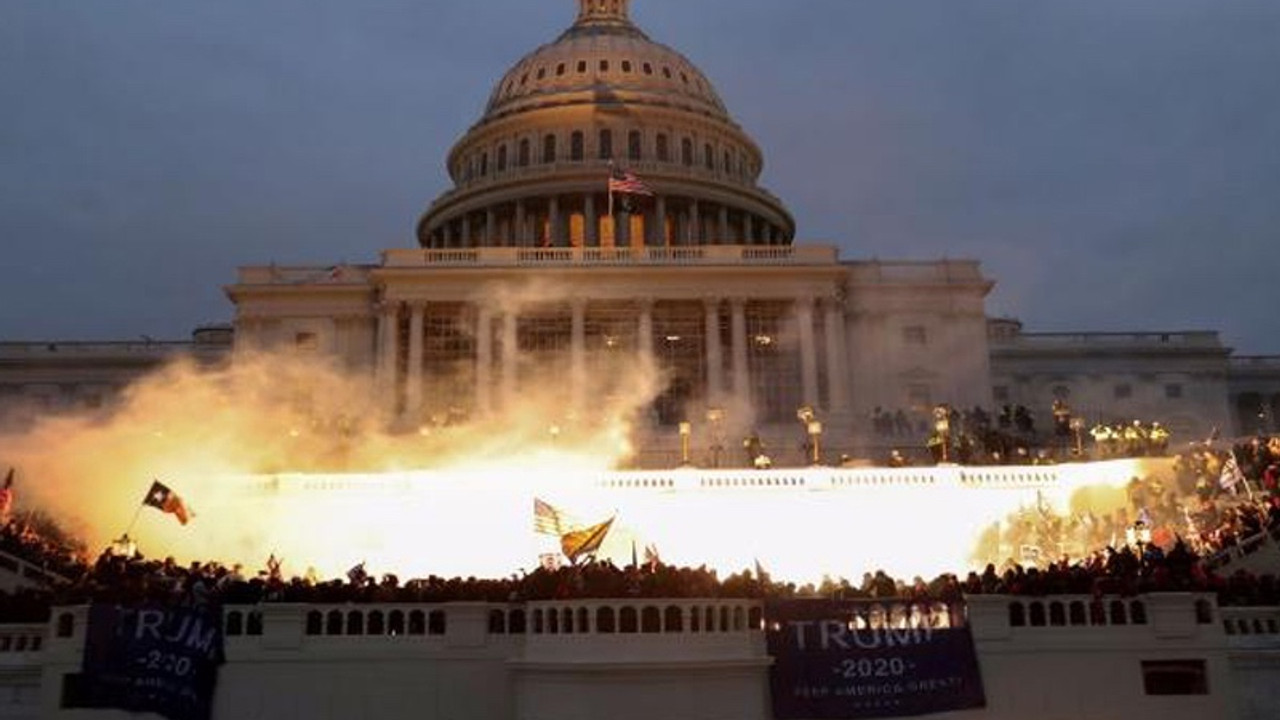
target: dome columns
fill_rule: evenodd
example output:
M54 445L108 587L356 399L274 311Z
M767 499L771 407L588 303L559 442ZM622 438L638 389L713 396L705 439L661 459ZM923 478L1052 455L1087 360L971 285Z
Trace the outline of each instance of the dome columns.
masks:
M764 214L738 205L708 201L691 196L661 194L643 200L641 207L631 210L615 195L612 219L607 210L609 203L607 193L566 192L493 203L448 217L429 229L427 246L433 249L462 249L497 247L641 247L717 245L773 245L790 243L786 231Z

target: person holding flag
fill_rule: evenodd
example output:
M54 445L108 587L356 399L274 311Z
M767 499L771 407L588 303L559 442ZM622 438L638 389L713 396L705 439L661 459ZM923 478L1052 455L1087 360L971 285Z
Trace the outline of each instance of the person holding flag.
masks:
M13 487L15 476L15 468L11 467L6 476L2 486L0 486L0 523L7 521L11 512L14 500L14 494Z

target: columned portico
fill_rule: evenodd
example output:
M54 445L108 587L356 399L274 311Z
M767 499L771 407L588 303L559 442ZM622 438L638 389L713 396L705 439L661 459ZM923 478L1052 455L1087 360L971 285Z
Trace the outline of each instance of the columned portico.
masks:
M409 335L409 348L406 384L407 385L405 415L412 422L418 422L421 415L423 380L424 321L425 307L422 303L413 303L411 309Z
M847 366L847 352L844 328L844 318L840 298L830 297L823 300L824 314L824 327L828 389L828 411L837 414L847 413L849 409Z
M814 332L814 299L808 295L797 299L795 304L800 344L802 402L811 407L817 407L819 398L818 383L818 367L816 353L816 344Z
M493 358L492 335L492 312L487 308L482 306L477 309L475 327L476 349L476 362L475 401L477 414L486 415L492 412L492 362Z
M740 402L748 400L750 389L750 381L748 373L747 341L746 334L746 299L742 297L730 298L731 316L732 363L732 381L733 393Z
M709 297L704 299L707 376L707 394L709 401L713 404L719 404L724 391L723 372L723 358L720 334L719 312L720 298Z

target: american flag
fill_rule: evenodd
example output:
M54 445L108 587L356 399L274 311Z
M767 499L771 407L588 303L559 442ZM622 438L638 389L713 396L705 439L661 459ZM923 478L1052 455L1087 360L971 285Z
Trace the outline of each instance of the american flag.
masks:
M543 534L561 536L564 532L564 522L561 516L561 512L548 503L538 498L534 498L534 531L539 534Z
M615 168L610 175L608 187L610 194L616 193L621 194L650 196L654 195L653 191L631 171Z

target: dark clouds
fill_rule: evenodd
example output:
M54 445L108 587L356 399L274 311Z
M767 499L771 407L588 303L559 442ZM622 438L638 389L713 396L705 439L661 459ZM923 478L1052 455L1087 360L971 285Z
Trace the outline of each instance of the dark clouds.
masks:
M1074 0L1070 2L826 0L634 0L633 13L651 36L684 52L710 75L735 115L767 152L766 184L791 206L806 241L838 243L848 258L978 257L999 284L990 301L991 313L1020 315L1033 330L1218 329L1243 352L1280 352L1273 254L1280 248L1280 5L1270 0ZM554 38L575 13L572 0L437 3L424 0L113 0L11 0L0 7L0 226L8 271L0 298L0 338L183 337L196 323L229 319L232 310L220 291L239 264L369 262L385 247L411 245L416 217L446 184L442 164L449 146L477 117L497 77L523 53Z

